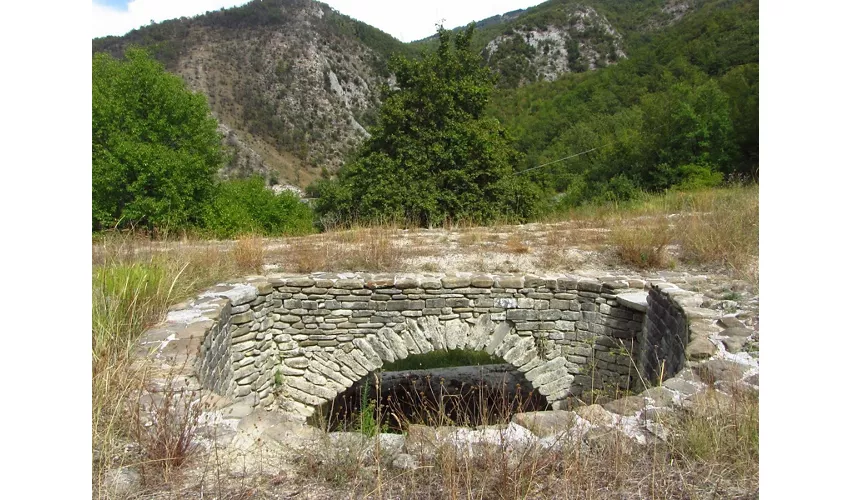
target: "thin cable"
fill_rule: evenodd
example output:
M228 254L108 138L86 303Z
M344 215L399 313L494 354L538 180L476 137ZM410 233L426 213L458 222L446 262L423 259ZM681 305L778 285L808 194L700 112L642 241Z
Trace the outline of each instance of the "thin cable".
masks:
M591 149L578 153L550 162L517 172L514 174L516 175L541 168L546 166L566 160L575 157L582 155L607 146L612 144L615 142L611 142L595 147Z

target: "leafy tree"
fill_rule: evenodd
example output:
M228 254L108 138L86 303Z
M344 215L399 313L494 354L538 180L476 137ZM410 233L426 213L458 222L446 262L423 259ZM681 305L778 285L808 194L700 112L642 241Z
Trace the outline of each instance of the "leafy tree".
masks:
M124 227L136 225L149 228L183 228L199 223L214 193L215 173L224 161L221 142L215 119L211 116L204 96L190 92L179 77L169 74L142 49L127 49L123 62L103 53L94 55L92 69L92 213L94 230L115 226Z
M682 84L673 85L668 92L647 96L642 104L644 115L644 127L643 134L647 139L648 152L646 166L651 167L640 172L645 186L651 189L663 189L684 181L690 171L682 171L679 167L694 163L714 170L719 165L725 165L731 160L731 153L735 148L729 111L728 99L713 79L702 85L692 87Z
M537 192L520 189L528 184L513 175L520 158L505 131L496 119L484 117L484 111L494 86L494 77L469 48L474 26L455 34L439 27L439 48L417 60L396 56L389 65L396 77L397 88L389 91L380 110L378 125L350 163L339 172L338 180L321 182L311 190L320 196L316 208L319 213L371 220L386 218L402 218L421 225L439 224L448 219L467 219L483 222L502 216L532 213Z

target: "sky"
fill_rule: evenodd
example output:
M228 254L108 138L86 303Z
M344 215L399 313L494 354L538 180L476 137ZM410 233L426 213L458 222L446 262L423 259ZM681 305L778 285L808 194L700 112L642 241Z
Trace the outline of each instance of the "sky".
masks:
M405 42L421 39L434 34L438 23L442 23L447 28L452 28L514 10L540 4L543 0L379 0L329 0L324 2L341 13L364 22L382 30ZM92 0L92 37L123 34L154 21L159 22L184 16L189 17L211 11L246 4L244 0Z

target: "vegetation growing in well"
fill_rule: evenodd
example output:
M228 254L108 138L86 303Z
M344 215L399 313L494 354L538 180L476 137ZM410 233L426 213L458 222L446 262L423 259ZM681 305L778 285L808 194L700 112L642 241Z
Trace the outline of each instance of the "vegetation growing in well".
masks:
M483 351L465 350L448 350L419 355L411 355L404 359L398 360L392 363L388 363L383 366L383 371L397 371L466 366L473 366L500 363L505 363L497 357L490 355Z

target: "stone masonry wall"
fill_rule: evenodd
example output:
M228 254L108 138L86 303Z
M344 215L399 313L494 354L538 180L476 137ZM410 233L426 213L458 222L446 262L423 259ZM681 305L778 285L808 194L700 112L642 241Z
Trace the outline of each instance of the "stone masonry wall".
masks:
M635 377L634 357L638 352L644 313L618 302L618 292L630 291L628 280L601 281L568 276L551 277L471 275L448 276L323 274L306 276L271 276L246 284L221 286L204 293L200 298L227 297L230 306L221 310L221 328L211 330L202 343L198 371L202 386L254 405L271 404L276 381L296 412L310 413L310 407L326 402L384 363L433 350L476 349L496 354L518 368L555 407L561 407L568 398L592 391L630 388Z
M647 309L639 361L641 373L652 386L677 374L685 365L685 350L688 343L688 319L682 306L671 297L670 293L682 292L688 296L692 294L664 283L648 286Z

